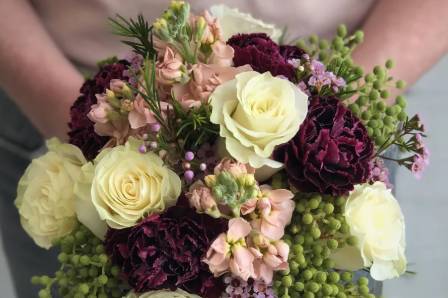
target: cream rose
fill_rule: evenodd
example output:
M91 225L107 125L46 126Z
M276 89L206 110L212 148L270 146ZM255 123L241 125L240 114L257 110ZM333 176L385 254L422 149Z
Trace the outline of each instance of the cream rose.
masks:
M211 122L215 123L220 125L220 134L225 140L225 147L229 154L241 163L248 163L255 168L259 168L265 165L272 168L280 168L282 164L270 159L275 146L285 143L294 137L307 114L308 96L290 82L280 78L274 77L268 72L262 74L252 71L247 71L239 74L232 80L217 87L210 97L210 102L212 107Z
M201 297L184 291L180 289L175 290L177 291L163 290L151 291L141 294L138 295L133 292L131 292L126 296L123 298L199 298Z
M90 193L92 202L102 220L105 220L110 227L118 229L129 227L134 225L147 214L154 213L161 213L167 208L175 205L181 191L181 180L174 172L166 167L161 159L153 153L141 154L138 150L139 142L131 137L125 145L103 150L95 160ZM86 191L79 190L80 194Z
M221 35L223 40L228 40L232 36L236 34L247 33L265 33L271 37L274 41L278 42L282 34L282 30L278 29L274 25L265 23L262 21L254 18L249 14L240 12L237 8L231 8L225 5L221 4L219 5L215 5L210 8L211 13L217 20L221 30Z
M75 146L68 144L61 144L56 138L47 141L48 152L44 155L32 161L26 170L19 182L15 204L19 211L21 223L24 229L39 246L47 249L51 247L54 241L70 233L76 225L75 202L73 187L81 172L81 167L86 161L81 151Z
M349 196L346 204L345 217L350 229L351 234L358 239L357 247L362 263L366 267L371 267L370 272L372 277L377 280L384 280L397 277L405 272L406 268L405 245L405 227L404 218L399 205L391 192L383 182L376 182L372 185L366 184L356 186ZM352 259L356 257L356 252L352 247L352 251L345 254L346 256L350 253ZM339 252L339 256L344 256L344 252ZM352 260L349 264L357 263Z

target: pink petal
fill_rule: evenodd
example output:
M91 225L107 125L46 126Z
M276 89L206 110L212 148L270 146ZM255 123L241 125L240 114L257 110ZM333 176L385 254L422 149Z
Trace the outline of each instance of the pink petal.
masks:
M229 221L229 229L227 233L227 237L228 241L235 241L242 238L246 237L251 231L252 229L250 224L245 220L241 218L234 218Z

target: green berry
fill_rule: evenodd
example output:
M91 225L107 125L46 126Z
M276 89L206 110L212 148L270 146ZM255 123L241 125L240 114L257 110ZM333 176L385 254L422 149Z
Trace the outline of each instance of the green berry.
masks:
M97 282L101 285L105 285L108 281L108 277L105 275L100 275L97 280L99 281Z
M348 245L352 246L356 246L358 242L358 240L355 236L351 236L349 237L348 237L346 241Z
M80 263L85 266L85 265L89 265L90 261L90 258L86 255L84 255L80 257Z
M364 35L363 31L357 30L359 31L356 31L354 35L355 39L355 41L357 44L362 43L364 39Z
M83 283L79 285L78 289L79 293L86 294L88 294L89 290L89 287L87 283Z
M320 288L319 284L313 281L311 281L306 284L306 289L311 292L313 293L317 293L318 292Z
M369 290L368 286L364 285L360 285L358 289L360 294L362 295L366 295L369 294Z
M302 222L307 225L311 224L313 221L313 216L309 213L305 213L302 218Z
M351 272L346 271L341 274L341 279L345 282L349 282L351 281L353 277Z
M381 98L386 99L389 97L389 92L386 90L382 90L380 93Z
M401 96L397 96L396 101L396 105L397 103L400 107L405 108L407 104L407 103L406 99L403 96L399 95Z
M287 275L282 277L282 285L286 287L287 288L291 287L293 283L293 280L291 276L289 275Z
M321 235L321 232L319 228L317 227L313 227L311 231L311 235L312 235L314 239L319 239Z
M317 209L319 207L319 203L320 203L317 199L313 198L311 198L308 202L308 208L312 209L310 210Z
M329 273L329 277L328 278L331 283L338 283L340 279L340 277L339 273L338 273L334 271Z
M373 101L377 100L380 96L379 92L376 90L372 90L369 95L370 100Z
M332 249L333 250L337 248L338 248L338 241L335 239L331 239L327 241L327 244L328 248Z
M391 69L393 68L395 63L394 62L393 60L389 59L388 59L385 64L385 65L387 69Z
M398 120L403 122L404 121L406 120L407 116L406 112L403 111L399 113L397 117Z
M347 27L343 24L342 24L338 26L337 30L337 34L338 36L343 38L344 37L347 35Z
M108 262L108 258L107 255L103 254L100 254L99 257L99 262L102 264L106 264Z
M367 96L361 96L357 99L356 103L360 106L365 106L368 102L369 100Z
M406 85L406 83L402 80L400 80L396 82L396 88L400 89L404 89Z
M303 296L303 298L315 298L315 297L314 293L310 292L305 292Z
M311 280L313 277L313 272L310 270L308 269L304 271L302 275L305 280Z
M305 287L304 283L298 281L294 283L294 289L299 292L303 291Z
M326 203L324 206L324 212L327 214L332 214L334 211L334 205L330 203Z
M368 285L369 281L368 278L367 278L363 276L364 277L360 277L358 280L358 285Z

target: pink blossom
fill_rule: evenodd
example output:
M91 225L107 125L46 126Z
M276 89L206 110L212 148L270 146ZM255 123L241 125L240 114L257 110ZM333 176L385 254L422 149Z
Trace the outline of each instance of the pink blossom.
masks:
M182 70L183 62L181 56L169 47L166 47L164 53L163 57L160 61L156 63L156 77L157 81L161 84L169 85L174 83L180 81L184 74Z
M211 215L211 216L215 215L219 215L219 211L215 200L212 194L210 189L204 185L201 181L200 181L192 185L191 190L186 195L189 200L190 206L196 209L197 212L202 213L207 213ZM217 212L218 214L213 214Z
M225 67L217 65L211 65L199 63L192 66L191 71L191 80L186 84L175 84L173 88L174 97L183 107L187 109L200 106L203 103L207 102L210 95L215 89L218 86L225 82L233 79L238 73L251 70L249 66L243 66L235 68L233 67Z
M106 96L103 94L98 94L96 95L97 101L97 103L91 106L91 110L88 114L88 118L93 122L98 123L106 123L109 121L108 116L107 118L108 114L112 109L112 108L108 102Z
M157 122L153 114L150 110L145 101L141 96L137 96L137 97L133 102L133 109L129 112L128 117L129 123L132 129L137 129L145 126L149 124L153 124Z
M284 241L280 240L272 242L267 239L263 241L254 241L253 245L257 248L251 248L253 252L253 250L258 250L258 253L253 253L256 258L254 264L255 273L257 280L262 280L267 283L271 283L275 271L280 270L284 270L288 269L288 264L289 246Z
M247 281L247 279L255 275L253 266L254 256L245 244L245 237L248 236L252 229L248 222L241 218L234 218L229 221L229 228L227 233L222 233L212 244L206 255L206 257L203 261L209 265L209 269L215 276L219 276L230 270L233 274Z
M254 174L256 170L249 165L228 158L224 158L224 159L220 161L218 165L214 168L214 174L217 175L220 173L224 171L228 172L233 175L231 176L238 177L245 174Z
M209 60L209 64L213 64L219 66L225 67L229 67L233 65L234 50L232 47L226 44L222 41L217 41L211 45L212 53L210 56Z
M414 157L413 162L411 166L411 170L414 175L417 179L421 179L422 178L422 174L424 170L429 164L429 152L425 147L423 154L416 154Z
M261 186L263 197L257 199L255 207L254 204L254 200L250 200L243 204L241 210L243 215L246 215L252 212L255 212L255 218L251 220L252 227L260 232L265 236L272 240L279 240L284 234L284 228L290 222L294 208L294 203L291 199L294 197L293 193L288 190L282 189L271 190L268 186Z

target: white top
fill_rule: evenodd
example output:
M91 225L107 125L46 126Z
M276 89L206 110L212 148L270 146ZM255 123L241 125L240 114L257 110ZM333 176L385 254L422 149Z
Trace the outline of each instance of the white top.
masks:
M141 13L152 23L169 5L170 0L35 0L31 1L55 41L67 56L77 64L91 67L99 60L115 55L123 55L126 49L111 32L107 19L116 15L117 13L125 17L134 17ZM336 27L344 22L350 30L359 26L372 4L374 0L218 0L189 0L193 12L200 12L215 4L223 4L237 8L242 12L251 13L254 17L277 25L281 28L286 26L289 38L305 36L315 33L324 36L330 36L335 33Z

